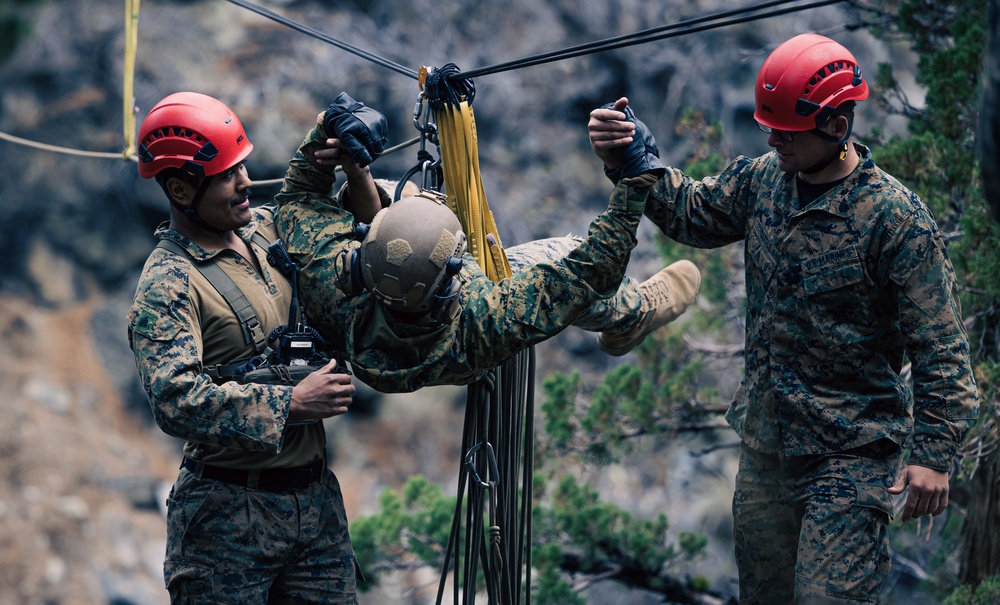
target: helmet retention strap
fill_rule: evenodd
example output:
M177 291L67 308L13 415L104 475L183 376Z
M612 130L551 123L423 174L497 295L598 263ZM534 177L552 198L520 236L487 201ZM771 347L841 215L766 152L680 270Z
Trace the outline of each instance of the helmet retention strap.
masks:
M224 233L225 231L211 225L205 221L198 215L197 210L204 196L214 177L214 174L203 178L195 194L189 207L183 209L183 213L190 219L204 229L214 233Z

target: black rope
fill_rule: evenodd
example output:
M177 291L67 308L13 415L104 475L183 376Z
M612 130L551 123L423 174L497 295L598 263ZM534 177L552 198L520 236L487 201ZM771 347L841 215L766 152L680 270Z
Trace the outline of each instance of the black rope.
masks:
M466 487L471 483L465 464L464 455L460 462L455 509L439 582L436 604L441 605L443 601L446 579L450 568L458 580L458 574L463 573L469 578L469 559L471 558L468 541L473 526L466 517L463 533L463 510L467 513L471 510L482 509L473 502L476 492L480 491L477 485L474 490ZM492 376L488 375L467 388L467 403L463 429L462 452L468 452L481 437L479 433L481 402L492 388ZM453 590L452 603L462 603L460 592L463 582L455 581L452 586ZM465 499L466 491L471 492L467 507ZM465 550L458 548L458 543L464 543Z
M471 78L597 53L669 38L681 36L821 7L839 3L846 0L823 0L765 12L764 9L795 3L802 0L772 0L754 6L741 8L690 19L625 35L595 41L559 50L462 72L454 68L440 74L445 82L437 84L441 96L435 97L445 102L453 102L455 91L460 96L464 93L467 101L471 104L475 91ZM226 0L291 28L414 79L418 79L420 75L416 71L343 42L245 0ZM471 82L468 87L458 81Z
M801 1L799 0L775 0L766 3L695 18L612 38L587 43L580 45L468 71L454 76L458 78L469 78L497 73L620 48L680 36L787 14L839 3L846 0L822 0L804 5L755 14L750 14L765 8ZM748 15L702 26L694 27L700 23L739 15Z
M462 446L465 453L460 471L455 509L441 573L436 603L442 603L449 571L454 574L453 603L475 604L477 572L481 571L487 580L486 591L490 605L530 603L530 575L531 549L530 530L534 436L534 386L535 354L533 348L529 348L487 373L485 377L468 387ZM488 526L489 536L483 535Z
M430 106L434 109L439 111L445 108L446 104L457 106L464 100L471 105L475 95L475 86L472 80L461 75L459 68L453 63L448 63L441 67L434 69L427 75L424 87L424 91Z
M232 3L247 9L300 32L343 49L357 56L388 68L413 79L420 77L417 72L406 67L368 52L346 43L337 40L318 31L279 15L267 9L244 0L226 0Z

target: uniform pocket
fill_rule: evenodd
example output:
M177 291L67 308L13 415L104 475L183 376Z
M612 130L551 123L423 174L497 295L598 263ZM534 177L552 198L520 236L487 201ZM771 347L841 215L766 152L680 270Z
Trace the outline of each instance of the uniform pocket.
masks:
M839 550L837 562L832 569L827 588L827 595L856 600L862 603L875 603L881 586L889 574L891 562L888 534L888 522L892 512L892 502L888 491L882 487L858 485L856 489L856 500L846 520L837 544Z
M164 569L166 587L171 596L171 603L175 605L193 605L218 602L214 591L213 570L209 568L187 564L183 562L172 562L168 561Z
M178 334L181 328L179 323L161 309L157 309L139 301L128 312L126 319L130 336L133 333L141 335L148 339L155 341L170 341Z
M818 259L809 259L803 266L803 291L813 316L813 323L822 333L831 347L859 341L869 337L878 330L878 321L872 311L872 290L863 265L856 251L852 249Z

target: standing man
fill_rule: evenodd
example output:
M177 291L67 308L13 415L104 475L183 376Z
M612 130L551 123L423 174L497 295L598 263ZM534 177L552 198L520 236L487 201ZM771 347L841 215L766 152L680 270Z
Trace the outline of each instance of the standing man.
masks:
M978 416L978 395L971 369L955 274L933 217L918 197L876 166L869 149L851 141L855 104L865 99L869 90L855 57L835 40L805 33L780 45L765 61L755 84L755 119L774 151L757 158L738 157L718 176L695 181L674 167L653 187L645 213L667 236L691 246L716 247L745 239L747 311L745 375L726 417L743 442L733 505L741 603L785 605L789 603L875 603L891 564L886 526L893 513L892 495L907 491L902 520L940 514L948 505L949 474L958 445ZM613 181L621 161L621 145L652 138L623 98L590 114L590 141ZM911 364L913 391L902 378L905 357ZM912 447L904 463L903 447L909 439Z
M289 280L267 262L265 244L277 238L271 208L250 209L250 180L243 162L253 149L238 118L221 101L189 91L171 95L155 105L144 120L138 138L140 176L157 180L170 201L170 221L157 228L156 237L170 247L156 247L145 264L127 320L131 348L157 424L165 433L185 440L182 468L168 499L165 582L173 604L356 604L356 567L340 485L327 466L323 419L345 413L355 391L348 374L337 371L335 360L294 385L244 384L210 375L210 370L261 353L261 342L288 319L292 292ZM252 317L238 316L201 267L220 268L244 298ZM369 178L366 169L348 173L364 185Z

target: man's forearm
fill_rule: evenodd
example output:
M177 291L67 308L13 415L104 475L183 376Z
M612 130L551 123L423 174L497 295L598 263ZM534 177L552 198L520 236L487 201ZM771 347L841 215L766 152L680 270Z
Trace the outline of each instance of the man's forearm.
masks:
M360 223L371 223L375 215L382 207L382 197L378 188L372 178L368 167L358 168L354 165L345 166L345 175L347 179L347 185L341 200L345 208L352 213L356 221Z
M636 230L641 218L649 192L649 188L634 188L619 184L613 192L606 212L596 218L591 224L587 238L575 249L568 254L563 261L569 270L587 282L590 287L604 296L609 296L618 288L631 252L637 242Z
M333 167L326 168L318 166L315 162L314 155L317 150L326 146L320 127L314 127L307 135L300 145L296 153L289 162L289 166L285 176L281 194L314 193L322 195L332 195L333 186L336 181L336 174Z

